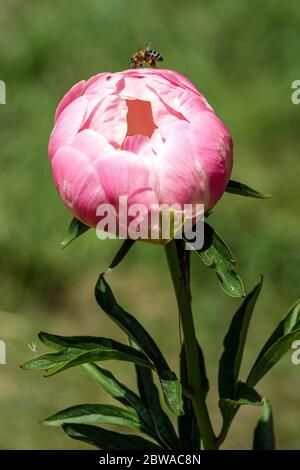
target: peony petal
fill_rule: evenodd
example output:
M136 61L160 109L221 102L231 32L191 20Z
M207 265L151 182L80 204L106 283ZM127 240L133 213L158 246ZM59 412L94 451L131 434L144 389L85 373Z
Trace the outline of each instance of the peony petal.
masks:
M125 100L116 95L108 95L99 103L88 124L89 128L94 130L106 138L108 142L116 148L120 148L125 138L127 131L127 120L126 120L128 109Z
M59 104L56 111L55 115L55 119L54 121L55 123L62 112L69 104L82 95L85 90L86 86L86 81L82 80L71 88L62 99Z
M184 89L188 89L194 92L199 93L199 92L196 86L188 79L184 76L178 72L168 69L157 69L154 74L153 72L153 68L152 70L150 69L154 76L156 80L162 78L165 80L167 80L174 85L178 86Z
M179 87L183 89L188 89L194 92L199 93L197 87L187 78L178 72L169 69L161 68L155 68L157 69L149 68L143 68L139 69L129 69L124 71L123 73L125 76L148 79L151 78L161 83L163 82L171 84L174 86Z
M50 137L49 146L49 153L50 159L53 157L57 150L60 146L70 144L85 120L86 117L88 101L86 96L81 96L72 102L62 111L57 120L54 128Z
M114 147L108 143L106 139L95 131L91 129L85 129L76 135L73 141L72 146L88 157L89 161L96 167L101 164L101 160L105 154L114 150Z
M151 80L147 80L147 88L152 91L156 98L152 100L153 117L158 128L175 121L180 120L185 120L185 118L181 111L179 104L180 102L180 95L182 92L175 88L166 84L158 84Z
M202 112L209 111L214 111L204 97L199 93L192 93L188 90L185 90L180 96L179 108L184 116L188 121L193 122L198 119Z
M159 175L160 183L160 203L169 205L178 204L183 208L184 204L202 203L207 205L206 188L206 177L195 155L193 144L189 137L190 125L185 122L178 122L166 126L158 131L154 137L155 145L155 150L157 153L156 163ZM160 133L161 138L160 142L157 134Z
M133 153L137 155L148 157L152 157L155 155L152 147L151 140L147 137L143 135L135 135L133 136L127 136L124 141L122 149Z
M73 214L84 223L91 226L96 226L97 222L96 210L99 204L105 202L105 195L100 183L99 177L94 167L85 155L78 150L70 146L62 146L56 153L52 160L52 170L55 183L57 190L61 197L64 203Z
M191 138L194 144L195 151L199 162L207 176L208 184L208 192L210 195L210 209L219 200L224 191L230 176L232 168L232 140L228 131L216 115L212 112L206 112L199 115L196 122L191 125Z
M147 164L143 159L133 153L122 150L118 150L111 153L106 154L102 162L100 177L101 184L105 192L107 201L111 203L117 208L120 196L128 196L128 203L142 203L149 207L153 203L157 203L157 195L159 182L157 173L155 168L151 163Z
M88 95L96 95L99 100L110 94L116 94L117 87L119 86L119 82L122 81L123 77L121 73L116 73L107 72L103 73L100 73L89 79L86 84L86 89L85 93Z

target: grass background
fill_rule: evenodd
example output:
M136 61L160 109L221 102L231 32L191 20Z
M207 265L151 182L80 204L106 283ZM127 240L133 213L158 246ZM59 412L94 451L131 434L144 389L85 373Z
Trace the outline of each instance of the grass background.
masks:
M243 371L249 368L264 340L299 294L299 107L291 105L291 82L299 77L299 38L300 4L294 1L265 0L189 1L153 0L43 0L2 0L0 22L0 78L7 84L7 104L0 107L1 150L0 199L0 310L0 336L7 344L7 365L0 366L0 448L20 449L83 448L87 447L69 439L62 431L41 426L38 421L49 413L76 403L109 399L76 368L46 380L39 374L19 370L19 364L33 355L26 344L35 341L38 330L61 334L95 334L123 339L120 333L97 307L92 294L98 273L105 269L119 245L119 241L99 242L91 231L63 252L59 247L70 218L55 192L47 156L47 146L56 105L62 96L75 82L101 71L116 71L127 67L128 59L140 44L149 40L165 57L164 66L175 69L186 75L201 89L231 132L235 143L233 177L273 196L269 201L250 200L226 194L209 219L229 243L238 259L238 267L249 291L257 281L261 272L265 274L265 284L250 330ZM121 304L138 317L154 336L172 365L176 370L179 345L178 320L165 260L161 248L141 243L136 245L118 270L111 275L109 280ZM205 351L211 387L209 397L214 423L218 428L220 420L216 404L216 378L223 337L239 301L225 297L211 273L194 258L192 268L194 311L200 341ZM258 390L273 402L278 448L299 448L299 411L300 366L292 365L290 354L258 385ZM252 431L259 414L258 409L245 407L237 417L224 448L251 448ZM133 367L110 363L110 367L129 385L134 383ZM44 351L39 343L38 352Z

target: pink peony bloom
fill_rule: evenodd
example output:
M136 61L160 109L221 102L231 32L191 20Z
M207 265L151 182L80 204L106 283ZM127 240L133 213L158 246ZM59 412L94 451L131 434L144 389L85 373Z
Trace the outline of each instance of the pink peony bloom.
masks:
M223 194L232 169L232 141L229 133L204 97L190 81L179 73L170 70L145 68L124 71L119 73L101 73L86 81L79 82L64 97L57 108L54 128L48 145L55 185L64 203L76 217L86 224L95 227L98 221L97 208L100 204L108 203L113 205L118 212L118 196L127 196L128 204L141 203L148 207L152 204L187 204L204 203L206 213L213 207Z

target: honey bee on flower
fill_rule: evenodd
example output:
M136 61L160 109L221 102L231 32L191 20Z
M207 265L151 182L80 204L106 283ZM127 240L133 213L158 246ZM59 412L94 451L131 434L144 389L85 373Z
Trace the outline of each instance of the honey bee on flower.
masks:
M156 67L157 62L161 62L164 60L163 59L162 55L158 52L150 48L150 44L149 42L143 46L141 46L138 50L130 59L129 64L131 68L139 68L143 67L143 64L147 64L154 68Z

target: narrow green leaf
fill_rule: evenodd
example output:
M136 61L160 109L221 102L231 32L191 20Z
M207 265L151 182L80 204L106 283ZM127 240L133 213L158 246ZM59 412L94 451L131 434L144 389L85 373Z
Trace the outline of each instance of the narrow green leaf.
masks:
M234 267L236 263L236 260L226 243L220 236L209 224L205 222L204 229L204 246L199 250L195 250L200 257L204 264L215 272L222 288L226 294L232 297L243 297L245 294L244 286L242 281L238 274L235 272Z
M247 197L254 198L261 198L259 199L268 198L272 196L261 193L256 190L253 189L246 185L236 181L232 180L230 180L225 190L226 192L236 194Z
M113 339L106 338L102 337L86 336L72 336L68 337L55 335L44 332L40 332L39 335L40 340L46 345L60 351L66 351L81 350L85 351L97 349L112 351L116 350L121 351L137 354L144 356L142 353L127 345L121 343Z
M116 378L111 372L95 364L84 364L82 367L89 377L97 383L103 390L121 403L135 410L144 424L144 427L148 429L147 434L153 427L152 419L146 407L138 395L128 388L118 380Z
M224 340L224 351L221 357L219 367L219 376L218 381L220 398L229 398L234 399L235 395L236 387L239 377L240 368L244 349L249 325L256 302L262 287L263 280L261 277L261 280L253 290L246 297L234 316Z
M247 383L254 386L281 358L285 353L289 351L292 345L293 341L299 338L300 322L300 300L298 300L291 308L286 316L278 325L260 352L251 370L247 380Z
M90 227L86 225L76 218L74 217L71 222L68 229L68 232L66 237L61 243L62 248L64 248L70 244L70 243L90 229Z
M114 431L109 431L105 429L95 426L83 424L64 424L62 427L65 432L73 439L83 441L95 446L106 451L123 450L121 451L136 450L143 450L148 451L155 450L157 451L162 449L154 443L139 436L122 434Z
M262 414L260 419L256 427L254 432L253 447L254 450L275 450L275 437L273 425L273 420L272 409L270 403L266 400L264 400Z
M179 449L179 441L172 424L169 418L163 410L160 403L158 390L153 381L152 372L148 369L142 366L136 365L137 375L139 387L143 403L146 403L148 409L151 415L156 435L159 443L165 448L173 450Z
M21 366L23 368L29 370L46 370L49 376L72 367L90 362L94 362L112 359L137 363L147 367L153 367L152 365L144 354L126 345L124 345L114 340L105 338L84 336L80 337L62 337L41 332L39 336L42 341L46 344L60 350L58 353L43 354L32 359Z
M134 316L124 310L117 302L102 273L99 278L95 290L96 299L99 305L108 315L115 322L126 332L126 334L136 342L153 363L158 373L165 401L170 410L177 415L182 414L182 399L180 383L175 374L169 367L164 357L156 344L149 334L138 321Z
M248 386L246 383L239 381L236 386L235 399L226 398L228 399L221 399L220 402L225 402L232 405L236 405L240 406L247 405L261 406L263 402L261 397L256 390Z
M113 424L126 427L143 432L146 431L138 415L133 409L127 410L116 406L103 404L82 404L73 406L58 412L50 416L43 420L43 424L57 427L67 423L94 424Z
M138 363L146 367L151 367L151 363L147 361L146 357L140 357L134 354L127 354L123 352L113 351L102 351L98 349L86 351L80 353L78 352L72 357L64 353L55 353L39 356L21 365L22 369L35 371L44 370L47 372L47 376L51 376L57 373L73 367L92 362L102 361L115 359L116 360Z
M173 450L179 449L179 441L172 424L169 418L164 411L161 406L158 390L153 380L152 372L144 367L136 365L136 369L138 388L142 402L146 405L152 420L152 427L154 430L158 442L165 448ZM140 350L139 346L134 341L130 340L131 346Z
M290 309L288 313L284 319L280 322L264 346L259 355L258 359L279 339L287 334L291 333L291 332L300 327L300 300L298 300Z
M21 365L21 368L27 370L34 370L39 371L46 370L46 371L54 367L64 365L68 361L74 358L74 354L65 355L61 355L61 353L46 353L41 355L37 356Z
M112 261L109 266L109 270L111 270L118 266L123 260L133 245L135 241L136 240L126 239L122 244L120 248Z
M275 342L260 358L255 364L251 370L247 380L247 384L251 386L255 386L261 379L285 354L291 350L292 345L294 341L300 339L300 328L299 328L282 337Z
M183 450L200 450L200 432L197 421L192 404L191 400L185 396L184 396L183 400L184 404L184 410L185 414L179 417L178 418L178 427L180 443L180 448ZM189 389L185 348L183 343L180 355L180 374L181 382L183 389ZM202 366L200 371L203 383L204 382L207 384L205 388L208 390L208 382L205 371ZM202 350L201 353L201 361L204 366Z
M241 405L242 406L249 405L260 406L263 404L261 397L256 390L248 386L246 383L239 381L236 385L234 398L221 398L218 403L223 418L223 422L222 426L221 435L226 436L232 422Z
M232 400L236 400L238 391L237 389L240 369L248 329L253 311L258 297L262 287L263 279L261 278L260 282L247 296L232 319L229 329L224 340L224 351L221 357L219 365L219 375L218 379L219 393L220 398L219 403L219 407L223 417L223 422L221 435L226 435L233 419L239 408L238 404L229 403L226 399Z

